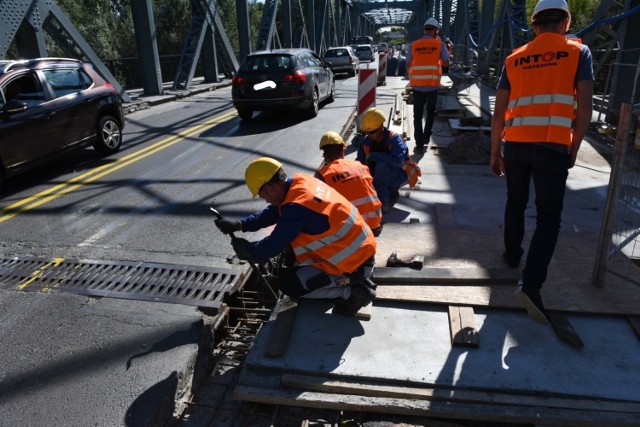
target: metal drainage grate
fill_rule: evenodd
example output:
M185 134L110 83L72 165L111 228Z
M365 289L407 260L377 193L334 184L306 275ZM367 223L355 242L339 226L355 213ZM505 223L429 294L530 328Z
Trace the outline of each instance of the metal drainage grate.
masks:
M218 308L228 294L236 290L241 284L241 279L246 279L242 271L238 270L200 267L192 266L135 262L100 261L56 259L50 260L17 257L15 258L0 258L0 286L5 289L14 289L26 291L61 291L84 295L173 303Z

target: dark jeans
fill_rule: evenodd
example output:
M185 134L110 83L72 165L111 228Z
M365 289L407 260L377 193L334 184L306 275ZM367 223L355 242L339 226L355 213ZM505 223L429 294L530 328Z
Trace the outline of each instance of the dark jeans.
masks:
M523 254L522 244L525 224L525 211L528 202L530 182L533 177L535 193L536 217L536 227L530 244L522 277L524 286L539 290L546 279L548 267L555 249L560 228L566 182L568 175L568 154L548 148L528 143L514 143L506 142L504 152L507 187L507 202L505 212L504 244L508 256L518 258Z
M414 135L416 146L422 147L425 143L427 138L431 137L433 125L435 118L438 90L424 92L413 90L413 112ZM427 117L423 127L423 122L425 107L426 106Z

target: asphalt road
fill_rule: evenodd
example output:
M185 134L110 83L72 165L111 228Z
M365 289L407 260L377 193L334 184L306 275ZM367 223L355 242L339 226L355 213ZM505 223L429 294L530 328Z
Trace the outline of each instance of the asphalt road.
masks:
M322 159L316 142L326 130L340 130L354 109L357 95L357 79L336 79L336 101L321 107L318 117L308 120L301 114L283 113L255 114L251 122L241 122L231 104L229 88L222 88L126 115L123 149L115 155L101 158L90 148L6 182L0 202L0 258L78 259L99 261L165 263L204 267L228 267L226 258L233 253L229 240L216 229L207 205L215 199L217 209L227 217L240 217L264 206L262 199L252 199L244 183L244 168L254 157L273 156L286 164L289 173L314 171ZM154 302L90 297L54 292L23 292L0 287L0 412L0 425L129 426L153 424L153 417L169 417L174 401L162 402L189 387L189 375L198 368L199 355L210 350L210 318L194 307Z

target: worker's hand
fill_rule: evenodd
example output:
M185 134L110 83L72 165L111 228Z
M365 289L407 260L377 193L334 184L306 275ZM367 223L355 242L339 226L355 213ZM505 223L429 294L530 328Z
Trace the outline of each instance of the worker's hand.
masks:
M234 250L239 259L246 260L250 260L249 248L250 242L243 238L234 238L231 242Z
M214 224L219 228L222 233L226 234L230 234L237 231L241 231L242 227L240 220L216 219Z
M504 176L505 172L504 160L503 155L499 153L491 156L490 165L491 173L498 177L500 177Z

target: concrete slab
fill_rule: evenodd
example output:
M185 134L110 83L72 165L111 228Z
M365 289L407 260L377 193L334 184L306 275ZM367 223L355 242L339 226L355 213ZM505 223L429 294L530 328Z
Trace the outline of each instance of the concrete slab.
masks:
M526 314L499 310L475 310L481 346L474 349L451 346L446 306L382 303L373 304L371 320L365 322L330 314L329 304L302 300L286 351L281 358L269 359L262 357L269 334L270 324L262 331L245 361L247 368L258 371L288 372L367 379L382 379L394 384L418 385L505 392L612 399L640 402L637 390L640 374L636 367L640 344L629 324L623 318L574 315L568 317L585 342L585 350L577 350L559 340L551 327L535 324Z

